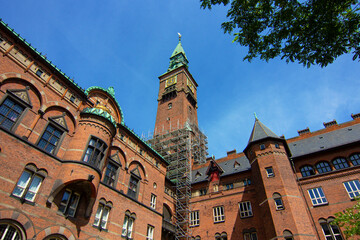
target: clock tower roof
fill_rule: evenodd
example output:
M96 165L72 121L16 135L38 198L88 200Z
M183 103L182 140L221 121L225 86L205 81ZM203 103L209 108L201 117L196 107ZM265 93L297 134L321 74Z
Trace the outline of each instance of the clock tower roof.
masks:
M188 67L188 61L184 50L181 43L181 35L179 32L179 41L170 58L169 68L168 68L167 72L171 71L182 66L184 66Z

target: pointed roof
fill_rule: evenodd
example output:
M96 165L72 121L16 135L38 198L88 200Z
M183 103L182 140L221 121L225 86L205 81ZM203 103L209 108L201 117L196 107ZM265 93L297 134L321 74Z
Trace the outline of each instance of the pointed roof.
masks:
M280 137L278 136L262 123L260 121L257 117L255 120L255 122L249 139L248 144L267 138L275 138L280 139Z
M181 38L179 38L179 41L170 58L174 57L175 56L180 53L182 53L186 59L187 59L186 55L181 43Z

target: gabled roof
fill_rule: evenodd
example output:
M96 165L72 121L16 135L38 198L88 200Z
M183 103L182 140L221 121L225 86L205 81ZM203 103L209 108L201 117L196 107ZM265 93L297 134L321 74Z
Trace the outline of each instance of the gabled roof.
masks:
M222 168L215 162L217 161L211 160L209 165L206 171L206 175L209 175L207 176L211 175L212 172L217 171L218 171L220 175L224 172Z
M256 141L262 140L268 138L276 138L280 139L280 137L278 136L262 123L256 118L248 143L249 144L253 142L258 142Z
M247 171L251 169L251 166L249 160L245 157L247 156L242 156L240 157L221 162L216 162L219 167L224 171L221 175L221 177L222 177L242 172ZM198 183L200 182L207 181L208 179L207 173L208 165L205 166L199 169L193 170L191 174L192 184ZM237 164L234 163L237 162Z

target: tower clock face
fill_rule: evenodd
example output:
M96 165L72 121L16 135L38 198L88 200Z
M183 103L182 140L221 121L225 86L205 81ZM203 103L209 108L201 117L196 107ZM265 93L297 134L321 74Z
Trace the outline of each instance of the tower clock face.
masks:
M188 78L187 81L187 85L191 91L193 93L194 93L195 87L192 81Z
M177 76L173 76L173 77L168 78L165 83L165 88L170 86L176 84L177 80Z

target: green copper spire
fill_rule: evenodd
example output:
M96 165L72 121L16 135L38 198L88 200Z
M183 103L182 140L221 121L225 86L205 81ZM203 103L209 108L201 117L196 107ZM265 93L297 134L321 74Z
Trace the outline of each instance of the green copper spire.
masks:
M178 33L179 37L179 42L173 52L170 58L170 62L168 70L168 72L177 68L184 65L187 67L188 65L188 61L184 50L181 43L181 35L182 34Z

